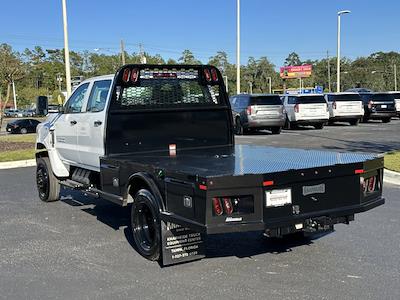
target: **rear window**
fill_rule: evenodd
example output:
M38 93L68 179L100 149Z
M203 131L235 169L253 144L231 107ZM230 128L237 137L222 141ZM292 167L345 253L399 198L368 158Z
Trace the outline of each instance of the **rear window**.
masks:
M307 96L297 97L296 99L296 103L301 104L305 104L322 103L326 103L324 96L320 95L322 96Z
M220 99L219 85L209 85L201 84L198 76L199 70L193 70L167 71L169 72L148 70L140 70L140 84L135 86L121 87L117 93L116 105L121 108L126 109L161 108L172 108L202 106L212 106L221 104Z
M328 95L328 100L329 102L338 101L361 101L361 99L360 95L356 94L344 94L342 95Z
M394 93L392 94L394 99L399 100L400 100L400 93Z
M250 105L281 105L282 103L279 96L252 96L250 99Z
M387 101L393 101L394 99L394 95L392 94L373 94L371 98L371 100L376 102L376 101L380 102Z

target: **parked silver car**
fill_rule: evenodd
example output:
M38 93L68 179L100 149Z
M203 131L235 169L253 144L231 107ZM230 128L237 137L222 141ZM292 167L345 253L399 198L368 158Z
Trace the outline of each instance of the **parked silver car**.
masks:
M264 129L270 130L274 134L279 134L285 123L285 119L286 119L283 105L280 99L279 95L267 94L241 94L230 97L232 111L236 134L240 135L253 130Z
M298 125L309 125L313 126L317 129L322 129L329 119L329 114L327 102L322 94L298 94L294 95L284 95L282 98L284 106L287 116L287 122L286 124L287 128L292 128Z
M333 123L337 121L348 122L352 125L357 125L364 115L364 108L363 103L361 97L358 93L352 92L343 92L341 93L331 93L325 94L325 98L328 103L329 114L330 116L329 123Z

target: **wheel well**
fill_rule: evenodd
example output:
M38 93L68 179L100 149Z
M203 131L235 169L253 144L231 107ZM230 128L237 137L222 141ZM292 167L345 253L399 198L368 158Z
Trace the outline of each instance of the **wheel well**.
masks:
M49 156L46 148L42 143L37 143L36 146L36 150L37 148L38 152L36 152L35 156L37 157L35 158L43 157L47 157Z
M159 207L160 211L165 209L161 194L157 186L154 182L151 177L146 174L142 173L137 173L130 177L128 186L126 190L127 203L133 203L134 199L134 197L139 190L142 189L146 189L152 193L155 198L157 203L154 204Z

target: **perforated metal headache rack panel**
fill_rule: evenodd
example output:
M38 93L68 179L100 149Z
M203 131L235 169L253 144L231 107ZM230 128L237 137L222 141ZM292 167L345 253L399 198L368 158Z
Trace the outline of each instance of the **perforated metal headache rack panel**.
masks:
M140 70L140 85L125 87L122 92L120 100L120 106L125 107L137 108L144 107L176 107L188 105L214 105L219 104L219 86L213 85L200 85L198 79L199 75L199 71L190 69L186 70L182 70L170 69L166 70L148 69Z
M226 175L236 176L248 174L262 174L322 167L365 162L377 158L377 155L358 153L343 153L326 151L295 149L245 145L236 145L233 152L229 147L222 148L202 149L180 152L179 149L176 157L169 157L168 155L152 154L140 154L136 157L131 155L130 159L145 164L150 164L156 167L183 173L194 174L205 177L221 176Z

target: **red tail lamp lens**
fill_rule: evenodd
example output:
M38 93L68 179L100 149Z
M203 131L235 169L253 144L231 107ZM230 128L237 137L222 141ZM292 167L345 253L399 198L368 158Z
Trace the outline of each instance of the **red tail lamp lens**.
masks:
M129 80L130 76L130 69L126 68L128 69L125 69L123 72L122 79L126 84Z
M211 71L211 76L213 81L216 82L218 81L218 76L217 72L215 68L212 68Z
M133 69L131 73L131 81L135 83L138 81L139 75L139 70L137 69Z
M368 183L368 192L372 192L375 191L376 183L376 177L374 176L372 177L370 177Z
M215 214L218 216L222 215L223 211L223 210L220 199L218 198L213 198L213 206Z
M230 198L223 198L223 203L224 209L226 213L226 214L231 215L233 212L233 208L232 203Z
M204 74L206 81L210 82L211 80L211 75L209 70L208 69L204 69Z
M299 105L297 104L295 104L294 109L295 112L298 113L299 113Z

